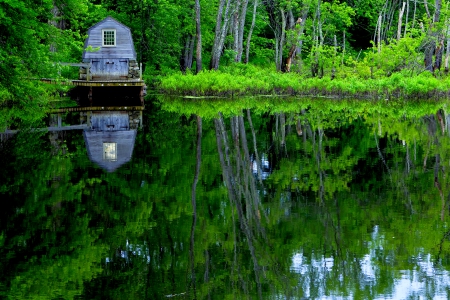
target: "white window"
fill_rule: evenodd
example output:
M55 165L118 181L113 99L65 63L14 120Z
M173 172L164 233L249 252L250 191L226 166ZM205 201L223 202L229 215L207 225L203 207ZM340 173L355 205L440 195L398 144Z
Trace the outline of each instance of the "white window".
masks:
M116 45L116 30L114 29L103 29L102 32L102 46L105 47L115 47Z
M103 159L107 161L116 161L117 159L117 143L112 143L104 142L103 145Z

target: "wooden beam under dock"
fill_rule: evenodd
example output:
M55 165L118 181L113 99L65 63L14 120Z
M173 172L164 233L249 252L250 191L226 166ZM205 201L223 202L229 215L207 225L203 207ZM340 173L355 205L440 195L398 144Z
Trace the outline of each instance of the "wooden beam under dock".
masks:
M111 87L118 86L124 87L125 86L145 86L145 81L139 79L133 80L134 79L126 80L98 80L94 81L78 80L60 80L48 78L41 78L40 81L50 84L80 86L104 87L107 86Z

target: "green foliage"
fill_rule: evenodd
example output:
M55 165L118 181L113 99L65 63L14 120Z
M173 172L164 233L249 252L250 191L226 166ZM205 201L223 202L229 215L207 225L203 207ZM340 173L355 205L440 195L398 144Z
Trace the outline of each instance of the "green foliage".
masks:
M90 45L88 45L84 50L84 51L89 52L95 52L100 50L100 47L95 47L95 48Z
M375 70L373 76L376 77L380 77L389 76L394 73L404 69L411 70L412 74L422 71L422 65L423 57L421 53L417 52L417 50L422 42L423 36L413 38L408 36L399 40L393 40L387 45L383 44L381 53L378 53L375 46L372 53L368 52L363 62Z
M361 63L348 61L349 66L346 72L339 72L337 78L332 81L329 77L319 78L308 78L295 73L280 73L273 70L257 68L250 65L236 64L223 68L219 71L205 71L197 75L177 73L168 76L162 77L158 88L160 92L173 95L206 96L223 96L227 97L241 95L259 95L263 94L274 95L324 95L328 96L367 98L372 99L398 97L408 99L438 98L446 95L450 87L450 81L446 79L438 79L427 72L412 76L409 70L394 73L389 77L381 76L372 79L372 68Z

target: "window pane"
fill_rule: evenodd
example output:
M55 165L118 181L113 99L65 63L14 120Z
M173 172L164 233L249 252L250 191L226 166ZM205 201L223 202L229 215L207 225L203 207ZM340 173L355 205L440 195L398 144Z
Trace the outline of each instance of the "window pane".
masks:
M115 46L115 31L108 30L104 30L106 31L103 31L103 45L106 46Z
M117 159L117 143L110 143L104 142L103 145L103 159L109 161L116 161Z

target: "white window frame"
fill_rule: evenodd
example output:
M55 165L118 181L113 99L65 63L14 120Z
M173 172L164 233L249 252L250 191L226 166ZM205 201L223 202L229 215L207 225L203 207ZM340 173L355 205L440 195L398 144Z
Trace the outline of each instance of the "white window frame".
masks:
M117 36L116 29L102 29L102 47L116 47ZM114 44L112 45L105 45L105 32L113 32L114 34Z
M103 142L103 160L108 161L117 161L117 143L105 142Z

